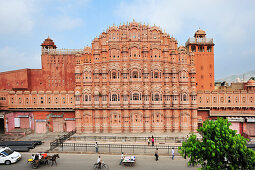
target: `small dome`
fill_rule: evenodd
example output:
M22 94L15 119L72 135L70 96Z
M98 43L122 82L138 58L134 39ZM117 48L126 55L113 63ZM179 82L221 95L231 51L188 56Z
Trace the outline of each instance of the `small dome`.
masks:
M249 80L246 84L246 86L255 86L255 81L253 80Z
M56 48L56 45L55 45L53 40L49 37L48 38L44 40L44 42L40 45L43 46L54 46L52 47Z
M90 54L92 50L91 47L87 46L85 46L84 49L84 53L86 53Z
M178 47L179 52L180 51L184 50L185 52L186 48L182 45Z
M199 35L206 35L206 32L203 30L200 29L196 31L195 36L196 34Z

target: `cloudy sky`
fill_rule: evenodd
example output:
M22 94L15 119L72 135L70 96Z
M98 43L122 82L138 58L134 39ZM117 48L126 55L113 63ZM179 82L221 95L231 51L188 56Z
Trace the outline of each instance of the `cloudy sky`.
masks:
M255 69L255 0L147 0L61 0L0 0L0 72L26 68L41 68L40 54L41 54L40 44L49 36L53 39L58 48L80 49L87 45L90 45L92 40L111 25L129 22L134 19L138 22L159 26L178 40L179 45L184 45L187 39L193 36L195 31L200 28L206 31L208 38L214 38L215 48L215 79L224 77L228 75L238 74Z

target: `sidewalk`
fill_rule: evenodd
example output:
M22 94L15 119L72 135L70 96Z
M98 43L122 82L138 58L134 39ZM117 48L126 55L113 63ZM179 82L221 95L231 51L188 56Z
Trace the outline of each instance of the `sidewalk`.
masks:
M153 135L155 137L178 137L183 138L187 137L187 133L139 133L141 134L130 133L126 134L126 133L121 134L103 133L90 133L88 134L83 133L79 134L75 134L68 140L64 142L67 143L71 143L82 144L86 143L89 144L93 144L97 141L99 145L100 144L108 144L139 145L147 145L147 140L145 141L139 140L141 141L118 141L106 140L108 141L101 140L93 140L93 139L88 141L80 140L74 140L74 138L80 139L84 136L94 136L101 137L99 136L126 137L143 137L145 138L150 137ZM29 152L33 153L40 152L45 152L49 151L50 147L50 142L51 142L63 135L67 133L67 132L58 133L54 132L48 132L50 133L42 134L34 133L26 136L18 140L26 140L28 141L39 140L43 142L42 145L37 146L33 149L29 149L31 150ZM156 141L154 145L162 145L177 146L181 146L181 143L167 142ZM197 136L199 135L200 136L198 133Z

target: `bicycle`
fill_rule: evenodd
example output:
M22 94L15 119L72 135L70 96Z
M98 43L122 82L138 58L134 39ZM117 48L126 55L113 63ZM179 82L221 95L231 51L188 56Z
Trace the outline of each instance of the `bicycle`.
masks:
M93 169L96 170L100 170L100 169L104 170L108 170L109 168L109 166L107 164L101 163L101 167L99 163L95 163Z

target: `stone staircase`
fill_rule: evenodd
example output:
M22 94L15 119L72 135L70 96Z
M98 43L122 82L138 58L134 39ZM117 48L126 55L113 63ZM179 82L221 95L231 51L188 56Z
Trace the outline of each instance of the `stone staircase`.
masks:
M32 130L30 129L15 129L13 130L12 130L8 132L7 132L1 136L0 140L5 141L14 141L19 139L23 137L32 133Z

